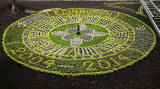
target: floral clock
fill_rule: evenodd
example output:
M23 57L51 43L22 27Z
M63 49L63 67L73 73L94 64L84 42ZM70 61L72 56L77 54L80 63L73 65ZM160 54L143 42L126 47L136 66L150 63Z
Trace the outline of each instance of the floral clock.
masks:
M25 66L39 71L61 75L69 75L76 76L83 75L104 74L112 72L121 69L138 61L142 59L148 55L150 51L154 48L156 42L156 38L155 34L151 28L143 22L139 20L134 17L119 12L100 9L80 8L70 8L66 9L52 9L28 16L21 19L17 21L8 27L5 31L3 37L3 46L5 51L10 58L21 64Z

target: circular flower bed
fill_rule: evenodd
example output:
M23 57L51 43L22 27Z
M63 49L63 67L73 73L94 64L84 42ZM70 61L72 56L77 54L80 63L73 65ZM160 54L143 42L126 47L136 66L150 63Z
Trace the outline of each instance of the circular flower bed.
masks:
M156 41L155 35L152 29L147 25L141 21L131 16L119 12L100 9L78 8L69 8L67 9L56 9L40 12L21 19L17 21L8 27L5 31L3 37L3 46L5 51L9 57L17 62L26 66L33 69L49 73L52 73L62 75L71 75L75 76L82 75L103 74L111 72L125 67L132 64L148 55L155 45Z

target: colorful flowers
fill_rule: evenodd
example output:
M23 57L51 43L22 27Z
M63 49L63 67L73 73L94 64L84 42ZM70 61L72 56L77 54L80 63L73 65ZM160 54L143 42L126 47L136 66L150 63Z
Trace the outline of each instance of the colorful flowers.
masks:
M63 36L62 37L62 39L65 40L69 40L70 42L70 46L75 47L80 46L83 42L84 41L88 41L93 40L95 36L105 36L108 34L105 32L96 32L95 30L88 28L87 29L85 24L81 24L79 25L80 27L81 34L79 35L76 34L77 30L77 28L72 28L68 29L65 31L54 31L50 33L53 35Z

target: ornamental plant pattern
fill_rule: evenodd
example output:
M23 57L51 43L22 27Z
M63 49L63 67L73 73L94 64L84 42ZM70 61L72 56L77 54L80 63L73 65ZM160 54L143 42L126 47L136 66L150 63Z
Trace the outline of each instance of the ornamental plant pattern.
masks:
M80 27L81 35L77 35L76 32L77 32L77 28L73 28L69 29L64 32L65 31L58 31L54 32L53 30L52 34L54 35L58 35L63 37L61 38L64 40L70 40L70 44L72 47L76 47L83 43L83 41L93 40L94 38L94 36L105 36L108 34L104 32L97 32L91 29L87 29L85 24L81 24Z
M50 73L61 75L69 75L76 76L83 75L104 74L112 72L123 68L127 66L131 65L147 56L154 47L156 43L156 37L154 31L147 25L143 22L134 17L119 12L107 10L100 9L80 8L69 8L67 9L53 9L45 11L40 12L23 18L15 22L6 29L3 35L3 47L6 53L10 58L19 63L35 70ZM77 33L77 25L79 25L80 31L79 36Z

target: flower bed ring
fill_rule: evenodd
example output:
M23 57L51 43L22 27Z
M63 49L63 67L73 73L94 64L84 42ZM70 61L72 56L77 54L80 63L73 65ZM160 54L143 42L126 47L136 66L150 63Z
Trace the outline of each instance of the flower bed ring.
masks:
M151 28L143 22L129 15L114 11L100 9L78 8L69 8L67 9L52 9L40 12L23 18L15 22L6 29L3 35L3 47L8 56L12 59L19 63L35 70L50 73L61 75L70 75L74 76L85 75L104 74L112 72L123 68L129 65L131 65L147 56L154 47L156 43L156 38L155 34ZM80 34L76 34L78 30Z

